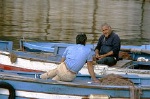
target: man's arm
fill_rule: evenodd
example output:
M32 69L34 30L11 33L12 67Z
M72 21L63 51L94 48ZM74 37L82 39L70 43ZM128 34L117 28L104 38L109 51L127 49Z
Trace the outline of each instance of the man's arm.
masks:
M95 54L99 54L99 50L97 49L95 49Z
M92 80L97 83L100 81L96 78L94 71L94 68L93 63L94 62L90 61L88 62L87 63L88 71L91 76Z
M105 57L110 56L114 54L113 51L111 51L105 54L101 55L100 56L98 52L99 52L96 48L95 52L96 58L100 59Z
M99 58L99 50L97 48L95 51L95 57L98 58Z
M111 51L109 52L100 56L104 57L102 58L109 56L110 56L114 54L113 51Z

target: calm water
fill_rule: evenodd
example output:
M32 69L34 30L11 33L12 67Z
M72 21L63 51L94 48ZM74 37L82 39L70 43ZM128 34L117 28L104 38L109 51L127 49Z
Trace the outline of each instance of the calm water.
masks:
M75 38L78 32L83 32L87 34L88 38L88 43L96 43L101 33L99 29L100 25L105 22L109 23L116 32L120 37L123 44L131 44L135 45L144 44L150 44L150 0L0 0L0 40L9 40L13 41L16 49L19 43L19 39L23 38L28 39L39 41L67 42L75 43Z

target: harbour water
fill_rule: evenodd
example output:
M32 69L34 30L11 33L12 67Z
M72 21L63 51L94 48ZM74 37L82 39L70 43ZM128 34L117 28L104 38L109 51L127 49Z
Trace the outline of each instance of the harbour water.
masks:
M23 38L38 41L66 42L75 43L75 37L79 32L83 32L87 34L88 38L88 43L97 43L98 39L101 34L100 27L102 23L106 22L110 24L115 32L120 36L123 45L134 45L149 44L150 42L150 0L0 0L0 40L6 40L13 41L15 48L19 47L19 39Z

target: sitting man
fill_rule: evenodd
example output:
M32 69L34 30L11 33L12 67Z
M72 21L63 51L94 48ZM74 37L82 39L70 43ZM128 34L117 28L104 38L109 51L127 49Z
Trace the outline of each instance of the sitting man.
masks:
M101 26L101 30L103 33L100 37L96 47L95 50L96 58L96 62L99 64L104 64L110 66L112 66L116 64L119 58L118 57L120 49L121 43L119 36L112 31L111 26L106 23L105 23Z
M65 51L62 56L61 62L56 69L50 70L49 71L45 73L40 76L43 79L52 78L52 80L61 81L71 81L75 79L78 72L79 72L86 62L87 62L87 65L89 73L90 74L93 81L94 82L99 82L99 81L95 76L93 64L93 55L91 49L89 47L85 46L87 40L87 36L84 34L80 34L76 36L76 44L72 46L67 47Z

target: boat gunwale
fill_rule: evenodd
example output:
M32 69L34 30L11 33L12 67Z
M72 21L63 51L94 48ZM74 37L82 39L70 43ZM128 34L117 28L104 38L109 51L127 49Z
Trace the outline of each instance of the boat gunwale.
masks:
M33 57L35 58L29 58L22 56L20 56L16 54L17 56L17 58L28 59L26 60L34 61L43 62L52 63L59 64L60 62L53 61L51 60L46 60L38 58ZM10 57L11 52L5 52L7 51L4 52L0 51L0 55L5 55L9 57ZM29 53L31 52L26 52ZM18 50L17 52L19 52ZM25 51L24 53L26 53ZM35 53L34 55L36 55ZM21 51L20 50L20 52L21 52ZM13 51L13 53L14 53L14 52ZM55 56L54 55L54 57L55 57Z
M71 82L56 81L49 79L43 79L35 78L20 76L19 74L11 73L7 73L1 72L0 77L0 78L2 81L9 80L25 82L35 83L46 84L62 85L64 85L72 87L87 88L99 88L110 89L108 88L112 89L110 88L114 89L112 88L117 89L127 89L127 90L131 88L132 87L136 87L142 89L140 88L144 88L145 90L145 87L143 87L144 85L126 86L122 86L106 85L101 85L97 83L88 83L88 81L85 85L85 82L81 83L75 81ZM133 77L139 79L141 80L142 79L147 79L144 77L145 78L140 78L139 76L137 77ZM36 73L35 76L39 75L41 73ZM90 77L89 75L85 75L85 77ZM149 88L147 86L146 89L147 89L150 89L150 85ZM29 74L33 74L31 73L26 73ZM146 77L149 78L150 80L150 77ZM132 77L128 78L129 79Z

